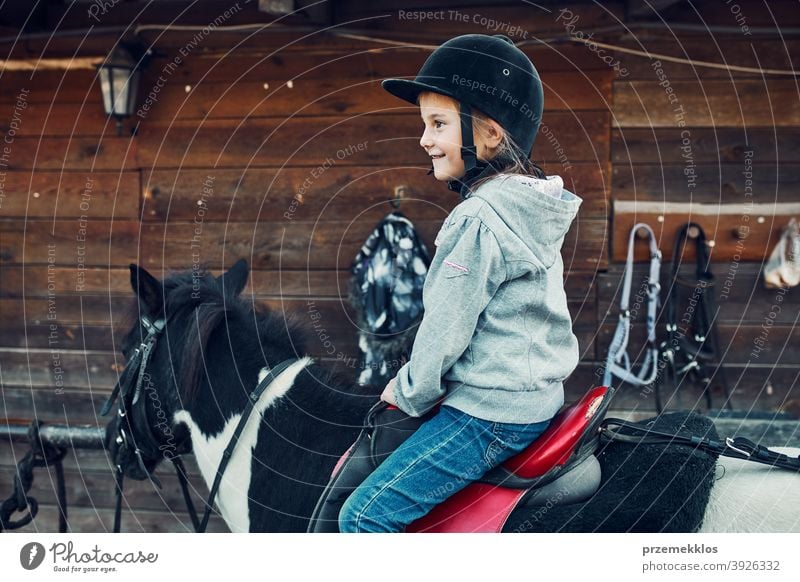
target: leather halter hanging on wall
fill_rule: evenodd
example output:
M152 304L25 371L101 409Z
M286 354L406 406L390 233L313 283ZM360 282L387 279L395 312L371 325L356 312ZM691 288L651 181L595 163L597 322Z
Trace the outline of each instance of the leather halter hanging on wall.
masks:
M639 386L649 385L655 380L658 368L658 346L656 340L656 324L657 310L660 305L660 286L659 282L661 262L661 253L657 246L656 237L650 226L644 223L637 223L630 232L626 265L624 274L620 308L619 321L609 348L602 385L611 386L614 376L625 382ZM647 329L648 335L645 359L638 374L633 373L627 349L630 336L631 314L629 309L633 270L634 245L637 232L644 232L648 238L650 250L650 266L647 287Z
M710 269L710 262L705 233L699 224L689 222L678 229L675 238L670 271L670 284L666 305L666 321L667 339L661 343L659 368L664 372L657 375L654 385L657 411L662 412L661 391L668 375L674 393L689 379L701 384L708 408L712 408L712 381L716 375L725 395L725 406L731 410L730 393L723 367L720 363L719 339L714 321L717 315L713 290L715 278ZM696 280L688 280L678 276L683 248L692 237L696 243ZM686 309L680 320L684 329L678 329L678 287L691 288L690 309ZM717 359L716 370L709 370L708 365Z

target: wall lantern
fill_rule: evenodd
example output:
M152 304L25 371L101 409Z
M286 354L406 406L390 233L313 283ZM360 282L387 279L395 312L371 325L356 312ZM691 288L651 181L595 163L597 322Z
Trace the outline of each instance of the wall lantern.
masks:
M105 113L109 116L113 116L117 122L118 135L122 137L122 120L132 115L136 106L137 91L140 74L139 68L129 52L118 44L105 62L97 66L99 75Z

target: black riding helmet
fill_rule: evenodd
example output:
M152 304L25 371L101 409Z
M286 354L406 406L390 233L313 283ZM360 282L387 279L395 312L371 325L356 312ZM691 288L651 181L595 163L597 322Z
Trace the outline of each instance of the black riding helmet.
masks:
M453 38L436 49L425 62L414 80L387 79L382 82L383 88L394 95L416 105L420 92L430 91L453 97L460 105L462 144L461 153L465 166L465 175L461 180L450 183L450 188L464 194L464 187L486 173L485 169L498 171L489 164L478 162L473 138L471 108L477 108L498 122L510 135L526 158L530 157L541 122L543 107L543 91L539 74L530 60L507 36L470 34Z

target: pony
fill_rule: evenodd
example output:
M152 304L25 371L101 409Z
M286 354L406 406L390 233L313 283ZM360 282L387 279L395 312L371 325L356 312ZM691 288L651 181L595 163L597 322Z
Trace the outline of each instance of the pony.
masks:
M160 282L142 267L130 264L131 284L135 294L133 324L122 340L122 351L129 364L122 376L130 373L131 363L156 320L163 320L163 332L139 372L144 412L129 421L134 438L147 430L154 445L144 447L139 464L129 463L124 470L127 477L146 480L161 462L191 450L205 482L211 490L225 450L251 398L253 411L242 429L214 501L229 529L235 532L305 532L317 502L341 457L357 439L367 413L378 401L382 387L353 385L345 375L324 368L308 355L311 334L298 315L272 311L241 297L250 271L242 259L217 278L205 270L177 273ZM611 444L597 455L604 462L604 484L588 503L534 509L522 507L515 509L502 531L800 531L800 490L797 473L733 459L717 459L685 446ZM257 399L252 392L266 371L280 363L288 365ZM107 424L107 448L112 457L117 451L120 416ZM682 423L696 430L714 430L710 422L695 415ZM788 454L798 454L798 449L782 449Z

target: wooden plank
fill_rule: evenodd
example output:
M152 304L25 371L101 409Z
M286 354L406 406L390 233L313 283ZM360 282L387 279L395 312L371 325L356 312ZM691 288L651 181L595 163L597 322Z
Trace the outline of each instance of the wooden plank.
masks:
M380 49L384 46L374 42L334 36L322 30L310 32L289 27L280 31L267 29L241 32L216 29L206 35L200 30L177 30L165 31L163 25L168 21L159 20L160 28L140 31L139 38L148 46L155 46L160 54L168 54L170 58L198 53L224 55L234 47L243 53L253 54L261 51L266 54L279 51L284 57L301 52L323 55L340 54L344 52ZM73 37L33 38L26 42L25 51L15 54L17 58L43 57L69 59L109 55L118 43L125 40L124 27L90 35L78 45Z
M800 387L798 383L799 367L787 367L727 365L723 369L729 383L732 394L731 404L735 410L756 412L763 411L782 411L791 412L800 400ZM655 394L650 387L641 388L626 384L615 385L617 391L611 404L612 411L634 411L648 418L656 415ZM580 363L574 374L565 382L566 401L571 402L580 398L592 386L599 385L602 380L603 363ZM695 408L699 413L706 410L706 401L701 387L685 382L681 387L680 398L671 408ZM725 399L721 389L715 387L712 394L714 408L723 408ZM666 401L666 387L661 401Z
M94 352L60 349L56 343L49 349L32 349L0 348L0 364L3 370L3 382L5 386L25 386L36 391L51 392L57 397L62 396L65 390L77 387L111 392L126 362L120 352Z
M395 199L394 187L405 186L405 192L400 211L415 223L421 219L442 220L459 201L458 196L427 174L428 168L391 168L333 167L322 172L316 166L303 168L228 170L159 170L146 174L147 184L145 188L145 219L159 221L194 220L198 214L198 201L202 198L204 181L212 185L211 196L207 196L205 220L269 220L283 222L291 220L338 220L348 223L356 219L375 225L386 214L395 210L389 203Z
M284 269L280 270L251 270L248 283L242 293L246 296L254 295L258 299L277 298L284 296L323 297L345 297L350 276L349 270L312 271ZM0 283L0 297L20 297L24 295L29 298L44 297L48 295L47 269L40 265L28 264L24 266L3 267L3 279ZM129 268L117 268L97 267L87 270L84 278L83 293L121 295L132 298ZM76 279L74 270L67 268L56 268L52 279L53 291L60 296L75 294ZM150 272L161 280L165 273L160 268ZM213 268L212 275L218 276L224 271Z
M379 79L359 75L351 77L341 75L331 66L331 76L322 79L308 78L291 79L291 89L287 84L287 80L270 82L240 80L217 82L187 79L160 85L157 98L145 113L147 121L165 123L178 119L184 119L269 118L324 116L348 116L381 111L390 111L400 107L406 109L404 103L381 88ZM542 74L546 111L602 110L611 98L612 72L603 70L579 75L572 73L549 72ZM142 80L143 87L155 87L163 73L157 69ZM186 93L187 83L192 91Z
M109 418L100 417L100 412L111 391L112 385L94 386L91 393L85 389L66 389L57 394L54 385L42 389L21 386L6 382L4 367L2 419L20 419L24 420L37 419L42 421L63 424L68 422L74 424L88 424L105 426Z
M63 324L108 325L112 324L126 326L133 320L129 319L135 311L135 304L130 296L90 296L67 296L42 299L26 299L6 298L0 299L0 305L3 309L0 321L3 325L18 324L23 321L30 325L47 325L51 323L59 326ZM353 333L348 316L349 305L338 298L296 298L279 296L278 298L260 301L259 304L277 313L286 313L293 312L304 317L307 324L311 325L314 320L310 319L310 312L315 311L321 312L328 323L327 330Z
M559 20L559 9L569 9L579 17L581 25L589 29L616 24L625 19L625 5L621 2L606 2L602 6L575 2L566 3L548 2L513 6L495 5L485 2L432 3L422 0L383 2L379 4L359 2L350 0L343 3L336 12L337 20L343 22L353 19L385 16L371 21L369 25L379 37L384 30L412 35L424 27L425 31L441 36L443 41L456 35L472 33L479 34L506 34L516 41L564 33L563 23ZM407 14L417 12L436 13L435 17L421 21Z
M139 201L141 192L139 172L107 172L91 171L81 172L19 171L6 173L4 188L5 197L0 206L0 218L27 218L40 217L54 219L79 218L84 217L88 220L113 217L139 219Z
M617 163L613 165L612 188L615 198L661 201L685 201L688 194L693 201L704 203L733 203L746 201L746 195L751 195L757 201L779 200L783 202L800 201L800 169L796 164L754 163L748 169L741 163L696 164L690 195L685 165L670 164L629 164ZM749 169L751 175L746 178L742 173Z
M143 23L159 23L175 21L174 24L207 26L218 18L223 17L216 25L259 23L269 23L277 18L260 11L257 4L240 3L238 7L230 2L221 0L209 0L199 3L188 0L174 0L165 3L147 4L124 2L110 6L100 5L98 9L88 10L92 6L78 5L62 6L58 5L50 7L47 12L47 25L60 28L75 28L88 27L100 23L104 26L127 25L132 22Z
M145 267L168 265L177 268L184 268L196 261L218 268L224 263L227 267L240 257L246 257L255 268L325 269L347 269L375 225L371 222L344 224L340 222L314 224L297 222L286 224L263 222L257 224L241 223L231 224L205 223L199 236L193 223L170 223L165 230L163 226L147 225L142 227L141 262ZM605 264L606 221L578 217L565 239L563 254L566 268L574 270L592 270ZM432 242L441 226L441 221L417 221L415 226L430 250L435 247ZM577 239L581 242L581 253L574 253Z
M49 297L24 299L6 298L0 299L0 304L3 308L0 317L0 322L5 325L23 322L34 325L65 324L108 325L111 320L120 323L135 306L129 296L85 295L54 295Z
M394 200L396 186L405 186L405 193L399 210L414 222L423 219L443 219L460 201L459 197L427 173L428 168L358 168L334 166L319 174L317 167L305 168L226 170L159 170L145 173L144 220L161 222L196 219L198 212L198 203L203 197L204 182L211 184L211 196L206 196L205 220L252 220L255 216L260 220L330 220L376 222L395 209L388 203ZM579 194L584 200L580 211L582 217L602 219L607 216L608 208L604 190L609 188L607 166L585 163L566 166L552 162L544 167L547 174L562 174L566 188ZM542 148L547 139L541 136Z
M57 327L57 345L59 349L68 350L88 350L101 351L106 350L121 343L122 336L110 326L75 323L59 323ZM26 349L35 348L48 349L52 347L51 343L53 330L49 323L26 324L20 315L18 320L4 325L0 331L0 345L4 348L22 348Z
M649 38L640 34L633 42L621 38L614 44L639 51L648 51L655 55L666 55L682 59L740 66L758 69L762 68L791 70L793 66L792 57L800 52L800 41L789 38L752 37L718 37L715 42L699 42L697 38L675 30L676 38L671 40L663 40L657 37ZM627 71L626 81L643 80L659 82L654 70L654 64L658 59L665 75L671 82L681 79L722 79L739 78L761 79L762 75L758 72L750 73L698 66L694 67L688 63L676 63L662 59L644 57L616 52L615 57ZM774 80L783 77L768 77Z
M614 84L613 101L614 105L613 128L668 128L676 126L680 118L690 128L748 127L787 128L800 125L800 102L797 98L797 86L793 80L771 77L764 80L713 80L703 79L695 81L675 80L668 85L673 93L668 94L660 83L653 80L631 81L619 81Z
M744 324L761 326L777 302L778 290L764 288L762 280L761 263L749 263L724 262L711 267L716 280L713 291L717 308L716 321L721 324L732 325ZM597 274L598 321L609 323L616 322L619 306L624 265L612 264L607 272ZM644 324L646 313L645 285L649 268L647 262L635 264L631 288L630 311L635 324ZM770 319L777 325L793 325L800 307L800 298L791 293L781 294L781 309ZM670 286L670 274L669 265L662 265L660 281L662 285L661 302L665 303ZM682 277L692 281L695 270L693 261L685 260L680 271ZM692 291L679 287L679 295L685 299Z
M8 170L26 170L33 169L39 171L47 170L66 171L70 170L111 171L122 171L136 169L136 152L138 140L124 137L19 137L14 140L8 159Z
M288 166L323 164L330 166L362 166L377 165L381 167L405 165L430 168L419 146L419 121L415 109L408 105L409 115L377 114L344 119L336 117L326 118L273 120L257 119L244 124L233 120L210 120L200 124L195 121L177 121L171 125L143 124L138 139L137 162L141 167L166 168L182 168ZM557 112L548 115L544 122L561 141L567 158L572 162L603 160L608 158L608 130L610 116L609 112L591 111L576 114ZM534 152L535 161L559 162L563 156L556 153L551 144L545 141ZM573 136L568 143L565 136Z
M2 78L4 90L0 97L0 107L4 107L8 104L13 104L22 90L27 91L26 100L30 105L37 104L46 104L95 102L86 95L101 95L96 71L88 69L74 70L66 70L38 69L34 71L4 71Z
M741 129L729 128L683 128L676 127L651 130L639 129L611 130L611 160L613 164L682 164L686 167L692 164L715 163L744 163L746 152L752 151L752 164L780 161L783 165L800 160L800 138L796 131L784 129L755 129L745 132ZM681 132L689 141L684 144ZM691 158L681 158L685 152Z
M85 268L93 266L127 265L138 260L137 249L140 236L140 226L138 221L118 220L111 222L104 220L90 220L83 222L77 219L49 221L31 219L25 221L22 231L17 221L0 221L0 265L41 263L73 269L75 285L79 283L79 274Z
M586 270L604 270L608 264L608 249L609 239L608 224L606 220L584 220L579 216L566 236L562 250L565 269L577 271Z
M208 86L225 85L247 86L253 83L261 94L264 82L276 87L291 79L297 83L313 81L328 83L330 79L382 79L390 77L414 77L431 51L388 47L376 52L369 49L345 51L322 58L301 44L298 51L286 46L263 51L231 49L216 53L201 50L190 53L178 63L177 68L167 67L179 53L171 49L167 57L156 53L143 73L139 105L143 103L159 76L164 74L166 82L159 97L161 103L165 92L185 93L187 83L198 89ZM545 100L546 107L557 107L563 83L570 100L586 98L572 88L586 86L593 95L598 87L601 94L610 98L611 88L607 83L608 67L583 47L563 45L529 45L521 47L534 63L547 85L546 89L552 97ZM4 71L2 84L6 89L0 96L0 104L13 104L15 96L23 89L28 91L26 98L29 104L82 104L86 107L100 107L100 89L95 70L55 70L39 69L35 71Z
M800 329L794 321L792 325L768 324L766 316L761 323L751 324L723 324L717 326L720 342L725 364L757 364L769 366L786 366L796 369L800 364L800 355L794 347L800 340ZM597 343L600 348L600 352L604 358L616 327L616 321L612 319L599 325L597 331ZM638 361L640 347L646 344L646 331L643 325L633 325L631 332L630 345L637 347L628 351L632 360ZM682 309L678 318L680 330L687 334L686 326L680 323L684 317ZM659 342L665 337L663 333L664 325L659 322Z
M777 35L780 28L800 26L800 16L796 9L796 4L788 0L770 1L768 9L762 9L762 5L755 3L744 3L740 6L741 10L740 18L744 18L744 22L751 27L761 27L774 28ZM678 6L668 12L669 20L676 23L685 22L698 24L705 27L713 25L730 26L736 27L741 25L737 20L737 13L732 10L730 5L723 3L710 2L694 5L691 11L682 6ZM750 39L743 31L743 37Z
M104 136L111 139L117 135L116 121L105 114L103 107L102 94L98 89L85 95L85 100L79 103L66 103L59 101L48 103L30 102L22 115L21 122L16 130L16 135L23 137L37 138L41 136L67 136L71 137L88 136ZM0 131L6 132L10 125L12 118L0 117Z
M376 51L374 45L356 50L333 52L325 56L307 45L299 45L300 50L294 50L290 47L236 47L234 43L221 53L193 52L181 60L177 68L167 67L179 53L174 49L166 49L166 56L153 58L148 70L169 73L165 87L182 87L186 84L225 83L284 83L291 79L296 81L317 79L346 78L382 79L393 77L415 77L432 50L385 46ZM543 46L534 44L521 47L534 63L540 74L559 74L566 70L580 69L590 75L608 69L607 65L581 46L563 45ZM35 89L43 96L44 87L34 86L31 90L32 96Z
M628 0L626 10L626 17L630 19L645 19L653 16L657 17L659 12L668 8L674 4L676 4L676 0L658 0L645 2L644 0Z
M627 201L616 200L614 204L612 254L614 261L624 261L627 256L628 242L631 230L636 223L644 223L650 225L656 235L658 245L665 260L671 259L677 230L690 221L701 226L708 242L710 260L715 261L762 261L771 251L778 242L782 230L789 221L800 209L800 203L699 204ZM633 256L638 260L643 260L650 256L645 245L638 245ZM695 258L694 243L689 240L684 257Z

